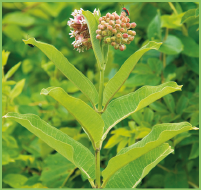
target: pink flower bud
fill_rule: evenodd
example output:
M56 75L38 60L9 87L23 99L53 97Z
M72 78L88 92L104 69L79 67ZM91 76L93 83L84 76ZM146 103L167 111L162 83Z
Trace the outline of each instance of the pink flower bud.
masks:
M118 29L120 29L120 24L115 24L115 28Z
M135 28L136 27L136 23L134 22L132 23L131 24L131 28Z
M110 19L111 18L106 18L106 22L109 23Z
M112 29L112 33L115 34L117 33L117 30L116 29Z
M114 15L110 15L110 20L114 20L115 18L115 16Z
M122 21L121 26L121 27L125 28L126 27L126 23L123 23Z
M112 42L111 45L114 46L116 45L116 42Z
M130 23L126 23L126 28L129 29L130 29Z
M105 21L101 21L101 25L104 25L105 23Z
M134 40L134 36L130 36L128 39L129 41L133 41Z
M116 24L121 24L121 20L119 18L117 21L116 19Z
M106 16L104 16L103 15L102 20L106 20Z
M132 35L135 36L136 34L136 32L134 31L132 31Z
M122 22L126 23L127 22L127 18L125 17L124 17L120 20L122 20Z
M113 26L115 22L112 20L111 21L110 19L109 24Z
M101 30L99 28L97 31L96 29L96 34L101 34Z
M121 15L120 18L121 21L123 17L124 18L125 17Z
M124 28L120 28L120 32L123 33L124 33Z
M109 24L110 23L105 23L104 26L106 29L107 27Z
M117 38L121 38L122 36L122 34L121 33L117 33L116 36Z
M113 27L110 25L108 25L107 28L108 30L112 31Z
M120 18L117 14L115 17L115 20L119 20Z
M127 17L127 23L131 22L130 21L130 18Z
M98 34L97 36L96 34L96 39L101 40L102 38L100 34Z
M123 17L127 16L125 12L123 10L121 13L121 16L125 16Z
M108 14L107 12L106 17L109 18L111 14L109 12Z
M124 51L126 49L126 45L123 44L119 47L120 51Z
M113 12L112 15L116 16L118 14L115 12Z
M124 33L123 36L123 38L128 38L128 34L126 33Z
M99 19L99 23L103 20L101 16Z

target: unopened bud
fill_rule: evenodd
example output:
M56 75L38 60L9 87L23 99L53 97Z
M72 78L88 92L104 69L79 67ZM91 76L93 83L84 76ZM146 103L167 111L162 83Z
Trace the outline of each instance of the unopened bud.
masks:
M125 16L123 17L127 16L125 12L123 10L121 13L121 16Z
M113 27L110 25L108 25L107 28L108 30L112 31Z
M104 26L106 29L107 27L109 24L110 23L105 23Z
M116 42L112 42L111 45L114 46L116 45Z
M106 43L110 43L111 42L111 38L106 38L105 41Z
M112 15L116 16L118 14L115 12L113 12Z
M122 33L126 32L125 29L126 28L120 28L120 32Z
M116 37L114 36L112 37L111 38L112 43L113 42L116 41Z
M122 36L122 34L121 33L117 33L116 36L117 38L121 38Z
M128 34L126 33L124 33L123 36L123 38L128 38Z
M96 39L101 40L102 38L100 34L98 34L97 36L96 34Z
M106 22L109 23L110 19L111 18L106 18Z
M124 44L128 44L127 43L128 40L126 39L122 39L122 41L120 41Z
M127 22L127 18L124 17L120 20L122 20L122 22L126 23Z
M120 24L115 24L115 28L118 29L120 29Z
M116 29L112 29L112 33L115 34L117 33L117 30Z
M116 42L120 44L121 42L121 38L117 38L116 41Z
M107 31L102 31L102 36L107 36Z
M126 23L123 23L122 21L121 26L121 27L125 28L126 27Z
M128 35L132 35L133 33L133 31L132 30L128 30Z
M119 47L120 51L124 51L126 49L126 45L123 44Z
M112 20L111 21L110 19L109 24L113 26L115 22Z
M101 16L99 19L99 23L100 22L103 20Z
M98 25L98 27L100 30L104 30L105 26L104 28L104 25Z
M116 44L114 47L114 49L118 50L119 48L119 44Z
M101 25L104 25L105 23L105 21L101 21Z
M130 21L130 18L127 17L127 23L131 22Z
M105 21L106 20L106 16L103 16L102 19L103 20Z
M130 24L132 25L129 27L134 28L136 27L136 23L134 22Z
M117 14L115 17L115 20L119 20L120 18Z
M114 15L110 15L109 19L110 17L110 20L114 20L115 18L115 16Z
M101 34L101 30L99 28L97 31L96 29L96 34Z
M121 20L119 18L117 21L116 19L116 24L121 24Z
M126 23L126 28L129 29L130 29L130 23Z
M109 12L108 14L107 12L106 17L109 18L111 14Z
M134 31L132 31L132 35L135 36L136 34L136 32Z
M134 36L130 36L128 39L129 41L133 41L134 40Z

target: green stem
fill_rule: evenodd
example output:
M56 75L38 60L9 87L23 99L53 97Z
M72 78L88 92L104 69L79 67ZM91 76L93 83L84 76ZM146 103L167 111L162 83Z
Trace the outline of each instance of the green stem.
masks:
M101 68L100 70L100 74L99 89L99 98L98 107L98 111L101 112L102 111L102 107L103 95L104 81L104 68Z
M95 152L95 156L96 166L95 174L96 172L96 188L100 188L100 151L98 148Z

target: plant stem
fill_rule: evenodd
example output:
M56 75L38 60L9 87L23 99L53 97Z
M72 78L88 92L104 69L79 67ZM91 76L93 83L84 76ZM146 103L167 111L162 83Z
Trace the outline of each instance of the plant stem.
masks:
M103 95L104 81L104 68L101 68L100 70L100 74L99 89L99 95L98 110L99 112L102 111L102 107Z
M100 150L98 149L96 149L95 154L96 168L96 172L95 170L96 176L96 188L100 188Z

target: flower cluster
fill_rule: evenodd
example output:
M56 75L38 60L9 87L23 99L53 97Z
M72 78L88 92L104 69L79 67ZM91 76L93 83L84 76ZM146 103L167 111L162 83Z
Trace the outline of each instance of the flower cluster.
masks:
M106 16L100 17L99 20L98 30L96 30L97 35L96 38L100 40L104 40L105 43L110 44L117 50L118 49L122 51L124 51L126 48L126 44L130 44L134 39L134 37L136 34L136 32L132 30L128 30L136 27L136 22L130 23L129 24L130 20L124 11L122 11L120 16L115 12L111 13L113 14L107 13Z
M80 52L84 52L85 48L87 50L91 48L92 48L92 46L90 38L89 30L85 19L82 13L83 9L82 8L79 10L73 10L75 11L71 14L74 18L72 19L71 17L70 19L67 23L70 27L71 29L69 35L71 35L71 39L73 37L75 37L75 41L72 43L75 49ZM98 11L95 9L93 13L94 14L99 15L99 11Z

